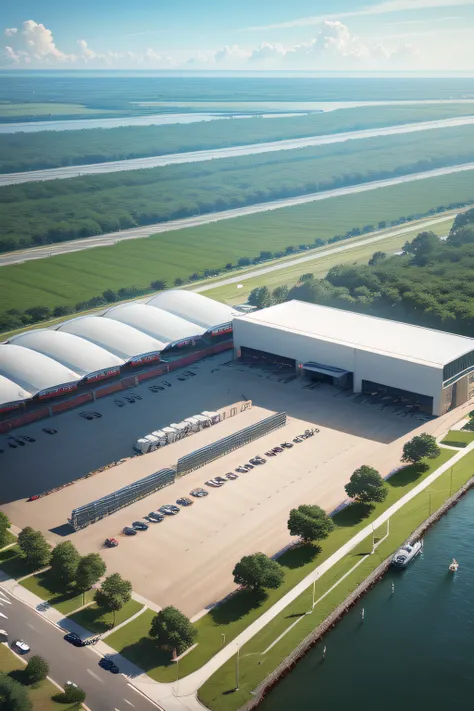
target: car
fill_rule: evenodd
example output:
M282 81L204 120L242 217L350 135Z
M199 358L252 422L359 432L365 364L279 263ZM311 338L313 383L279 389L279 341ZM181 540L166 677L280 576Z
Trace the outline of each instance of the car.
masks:
M121 408L125 406L125 402L124 404L121 400L114 400L114 404Z
M179 513L180 509L178 506L174 505L169 505L168 507L171 511L174 515L175 514Z
M246 473L247 471L247 469L242 466L238 466L237 468L236 466L236 471L240 473Z
M29 502L30 502L38 500L41 497L38 495L33 495L26 500Z
M50 428L43 428L43 432L47 433L48 434L53 435L57 433L57 430Z
M22 434L21 439L22 439L27 442L33 443L36 441L35 438L29 436L23 435Z
M22 440L21 439L12 437L11 440L20 446L25 446L25 442Z
M17 641L13 642L12 647L16 653L23 655L29 653L31 650L29 645L23 640L15 640Z
M190 494L191 495L198 498L207 496L209 492L201 488L196 488L191 491Z
M221 484L223 484L227 483L227 481L224 477L218 476L216 478L215 476L215 481Z
M217 488L222 486L222 483L218 482L214 479L211 479L205 482L205 483L207 486Z
M289 442L283 442L285 443L281 443L281 447L287 449L289 449L293 447L294 446L293 443Z
M104 669L111 672L112 673L117 674L119 673L119 669L118 667L111 659L104 657L99 662L99 666Z
M164 516L162 514L155 512L150 512L147 517L152 523L161 522L164 520Z
M237 474L233 472L230 472L226 474L226 478L230 480L234 480L238 479L238 474Z
M272 450L268 450L270 451L266 451L265 454L266 456L271 457L276 456L276 453Z
M276 454L280 453L284 451L283 448L277 446L275 447L274 447L272 451Z
M133 528L127 526L123 528L123 533L128 536L133 536L137 535L137 531Z
M176 515L180 510L177 506L171 505L164 505L159 508L160 512L166 515Z
M65 683L65 687L69 687L78 688L77 684L71 681L66 681Z
M118 546L119 544L118 540L114 538L108 538L104 541L104 545L108 548L112 548Z
M85 646L85 643L76 633L70 632L64 636L64 640L72 644L77 647L81 647Z
M252 464L248 463L244 465L243 464L243 468L247 471L249 471L253 469L254 467Z
M139 531L143 531L148 530L149 526L145 522L141 521L136 521L132 523L132 528Z
M263 458L259 456L258 456L251 459L250 458L250 463L254 465L262 465L266 463L266 460Z
M194 502L190 499L186 497L180 497L176 502L177 504L181 506L186 507L193 505Z

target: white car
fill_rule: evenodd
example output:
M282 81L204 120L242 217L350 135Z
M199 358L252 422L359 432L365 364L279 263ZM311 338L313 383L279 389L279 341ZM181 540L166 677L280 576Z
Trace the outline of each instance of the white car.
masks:
M31 651L29 645L25 642L22 640L18 640L14 642L12 646L14 650L15 651L19 654L26 654Z
M208 486L213 487L220 487L224 485L214 479L211 479L207 481L204 483Z

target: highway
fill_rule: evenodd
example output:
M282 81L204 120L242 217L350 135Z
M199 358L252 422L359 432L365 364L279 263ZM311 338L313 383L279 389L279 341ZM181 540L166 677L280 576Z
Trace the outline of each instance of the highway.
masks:
M267 153L285 150L293 150L356 140L411 133L470 125L474 125L474 116L461 117L378 128L284 140L270 142L164 155L150 157L62 167L52 169L0 174L0 186L32 182L66 179L87 175L102 174L159 167L175 164L184 164Z
M123 674L113 675L98 666L100 657L91 647L77 648L63 640L64 633L51 623L45 620L41 615L0 588L0 626L7 631L9 644L18 639L23 639L31 648L31 653L24 656L25 661L34 654L39 654L47 660L50 667L49 676L62 687L68 679L83 688L87 695L85 704L92 711L156 711L157 706L133 688Z
M380 188L462 172L474 170L474 162L458 165L376 181L369 182L306 195L280 199L219 212L215 212L172 221L139 227L117 232L108 233L100 236L65 242L17 251L0 255L0 266L12 265L32 260L79 251L96 247L110 246L124 240L139 239L166 232L213 223L220 221L317 201L350 194L360 193Z

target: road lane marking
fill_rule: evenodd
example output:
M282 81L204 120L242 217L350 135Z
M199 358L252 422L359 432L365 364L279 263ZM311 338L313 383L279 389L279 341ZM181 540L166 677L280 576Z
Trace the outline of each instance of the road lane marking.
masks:
M29 627L34 630L36 630L36 629L31 623L27 622L25 624Z
M3 619L8 619L8 617L4 614L0 612L0 617L5 618Z
M135 708L133 704L129 701L126 699L124 699L125 702L134 708Z
M104 683L104 680L102 679L96 674L89 669L85 670L94 678L101 683Z

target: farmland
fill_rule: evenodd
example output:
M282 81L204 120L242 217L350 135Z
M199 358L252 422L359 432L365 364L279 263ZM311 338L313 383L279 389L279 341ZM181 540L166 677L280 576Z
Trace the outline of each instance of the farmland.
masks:
M364 107L289 117L278 117L268 121L258 117L243 120L204 122L191 125L179 124L160 126L132 126L107 129L72 130L60 132L43 131L39 134L21 133L0 135L1 173L45 169L63 166L86 164L224 147L342 132L393 125L470 115L474 114L474 104L428 104L422 105ZM81 107L84 112L95 113L80 106L53 104L31 105L23 109L38 116L40 111L48 110L52 114L80 114ZM5 116L9 117L22 109L19 105L0 104L0 120Z
M316 147L197 163L82 177L68 180L7 186L0 191L0 251L9 251L23 247L66 241L114 231L264 202L285 197L297 196L442 167L474 161L473 128L469 126L430 131L422 133L380 137Z
M459 204L474 200L474 187L463 173L444 176L311 203L159 235L137 241L125 241L111 247L101 248L4 267L0 271L0 301L4 313L11 309L23 310L35 305L54 307L61 305L73 306L79 301L101 294L106 289L116 289L133 285L145 288L151 280L162 279L170 287L176 278L187 279L191 273L213 268L223 268L227 262L236 263L241 256L255 257L263 250L284 250L288 245L311 244L317 239L328 240L349 230L386 221L387 225L403 217L426 214L442 206L446 207L455 201Z

